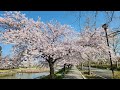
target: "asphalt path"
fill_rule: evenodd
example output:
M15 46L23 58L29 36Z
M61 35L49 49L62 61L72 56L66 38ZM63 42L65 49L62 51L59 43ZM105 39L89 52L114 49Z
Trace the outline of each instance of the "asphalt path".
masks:
M112 71L110 70L104 69L92 68L91 66L91 72L97 75L98 76L103 77L105 79L111 79L112 77ZM88 67L83 67L83 70L88 70Z

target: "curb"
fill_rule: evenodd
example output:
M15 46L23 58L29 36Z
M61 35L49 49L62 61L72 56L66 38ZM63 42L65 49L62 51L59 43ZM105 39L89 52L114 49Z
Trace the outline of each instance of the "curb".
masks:
M86 78L79 70L81 77L82 75L83 79L87 79Z
M83 78L84 79L88 79L81 73L82 72L78 70L80 74Z
M81 72L81 71L78 70L83 79L87 79ZM77 67L77 69L78 69L78 68Z

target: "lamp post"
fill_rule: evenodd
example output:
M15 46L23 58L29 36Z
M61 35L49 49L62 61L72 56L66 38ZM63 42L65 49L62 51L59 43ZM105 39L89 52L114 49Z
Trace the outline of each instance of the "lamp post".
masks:
M103 24L102 27L103 29L104 27L106 39L108 48L109 46L109 41L107 32L108 26L107 24ZM112 62L111 53L112 52L108 51L109 55L110 62L111 66L112 73L113 75L113 79L114 77L114 71Z
M0 45L0 60L2 60L2 47Z

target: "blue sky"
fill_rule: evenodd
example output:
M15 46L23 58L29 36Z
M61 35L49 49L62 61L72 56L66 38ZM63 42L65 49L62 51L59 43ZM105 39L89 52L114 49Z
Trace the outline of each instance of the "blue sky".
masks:
M76 21L76 17L80 14L75 11L21 11L22 13L26 14L26 17L30 18L34 18L32 19L37 20L39 15L40 19L41 17L41 21L46 22L50 21L50 20L54 19L58 21L62 24L67 24L72 26L75 30L80 31L79 23L80 22ZM3 50L1 51L3 51L2 55L5 56L11 54L11 49L12 45L8 45L0 44L2 46ZM105 23L105 20L102 14L100 15L99 16L97 24L97 28L98 27ZM80 24L83 25L84 25L84 19L81 18L81 20ZM4 11L0 11L0 14L4 13L2 12ZM115 25L114 23L113 25Z

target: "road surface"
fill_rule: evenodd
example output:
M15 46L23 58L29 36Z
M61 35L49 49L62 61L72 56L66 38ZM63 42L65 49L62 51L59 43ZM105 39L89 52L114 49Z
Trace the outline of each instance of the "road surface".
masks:
M73 66L70 71L66 74L65 73L65 77L62 79L86 79L78 69L74 66Z
M104 69L92 68L91 66L91 72L92 72L97 75L103 77L105 79L111 79L112 77L112 71L110 70ZM88 67L83 67L83 70L88 70Z

